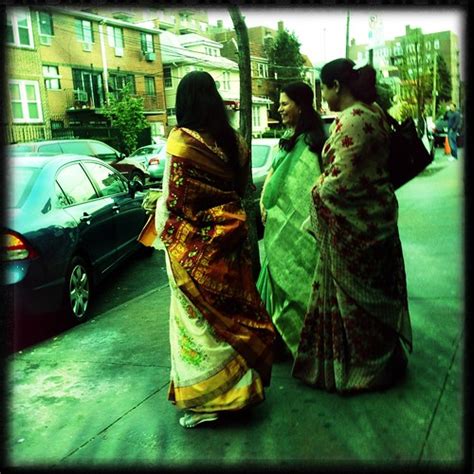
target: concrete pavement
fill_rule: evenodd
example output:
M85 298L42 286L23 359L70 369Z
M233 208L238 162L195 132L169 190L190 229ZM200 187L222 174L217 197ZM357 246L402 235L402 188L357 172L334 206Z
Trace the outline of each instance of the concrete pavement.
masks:
M312 389L291 378L291 362L276 363L266 401L247 414L192 430L185 430L178 425L179 412L167 401L169 367L168 318L169 291L167 285L157 288L50 340L11 356L8 361L6 467L65 468L185 468L264 467L272 470L317 469L336 467L357 470L363 465L391 468L414 466L420 469L435 466L460 469L464 455L463 416L464 301L463 290L463 185L462 162L449 162L441 155L422 175L397 192L400 205L400 232L405 256L413 331L414 351L410 359L408 375L402 384L386 391L345 397Z

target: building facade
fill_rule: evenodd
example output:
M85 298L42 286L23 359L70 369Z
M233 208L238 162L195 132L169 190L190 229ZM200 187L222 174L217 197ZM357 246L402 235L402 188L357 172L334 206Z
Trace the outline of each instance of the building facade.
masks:
M22 141L29 139L51 138L56 130L77 126L104 126L106 121L101 111L109 99L108 94L117 95L125 85L129 85L133 94L143 99L146 117L152 129L152 135L163 135L166 119L166 112L163 79L163 69L158 31L135 25L120 20L82 11L52 7L7 8L7 51L9 83L9 142ZM25 135L24 129L37 129L33 137ZM33 109L33 101L38 111L34 117L27 111Z

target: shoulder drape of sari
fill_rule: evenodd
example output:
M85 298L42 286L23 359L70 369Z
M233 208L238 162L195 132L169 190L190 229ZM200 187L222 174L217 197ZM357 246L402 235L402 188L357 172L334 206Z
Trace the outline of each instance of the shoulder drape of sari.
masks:
M176 283L180 289L200 311L213 328L217 336L232 346L260 375L264 384L268 385L271 371L274 328L257 292L252 275L248 246L246 216L236 186L235 172L221 149L207 145L199 133L183 128L176 128L170 134L167 144L169 174L168 187L166 194L166 213L163 225L159 230L159 237L166 249Z
M332 132L323 149L324 171L313 190L314 207L313 218L314 231L321 246L322 257L327 261L335 283L366 312L400 334L411 349L411 329L408 308L405 271L397 224L398 205L394 191L388 179L386 164L388 157L388 126L382 110L376 105L368 106L359 102L342 112L333 125Z
M297 140L294 148L289 152L282 150L275 158L273 175L266 186L262 200L267 212L264 236L265 258L257 285L274 323L291 352L296 353L300 334L311 291L311 286L318 256L318 247L316 241L306 230L302 229L302 224L309 216L311 204L311 190L320 173L318 156L311 152L302 134Z

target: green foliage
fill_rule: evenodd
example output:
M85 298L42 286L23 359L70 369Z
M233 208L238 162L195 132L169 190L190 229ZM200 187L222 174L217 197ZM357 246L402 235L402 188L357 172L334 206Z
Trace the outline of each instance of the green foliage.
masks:
M437 87L438 91L437 100L438 104L449 101L451 98L451 92L452 82L451 75L449 71L446 63L442 56L438 54L437 61Z
M120 150L128 155L136 149L140 131L149 126L144 113L143 99L132 96L130 85L127 85L118 92L117 96L109 93L109 104L104 107L103 113L111 122L111 126L118 130L120 137Z
M300 52L301 44L294 33L289 33L286 29L278 31L275 39L267 44L266 48L266 52L269 59L269 74L274 81L275 87L270 99L274 102L272 107L271 114L274 118L278 118L277 112L279 101L279 94L281 87L288 83L303 79L304 71L303 65L304 60Z

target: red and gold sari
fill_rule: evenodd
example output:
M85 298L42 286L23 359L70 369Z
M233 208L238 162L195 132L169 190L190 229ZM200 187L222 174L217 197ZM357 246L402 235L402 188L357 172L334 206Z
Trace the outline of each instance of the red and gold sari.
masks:
M250 154L240 139L240 165L239 177L221 149L210 144L210 137L185 128L174 128L167 141L168 160L166 165L163 192L156 209L156 227L158 238L166 252L171 294L170 320L171 378L169 397L178 407L203 412L240 409L264 399L264 387L270 382L274 328L256 289L252 274L247 237L246 217L237 188L243 190Z

